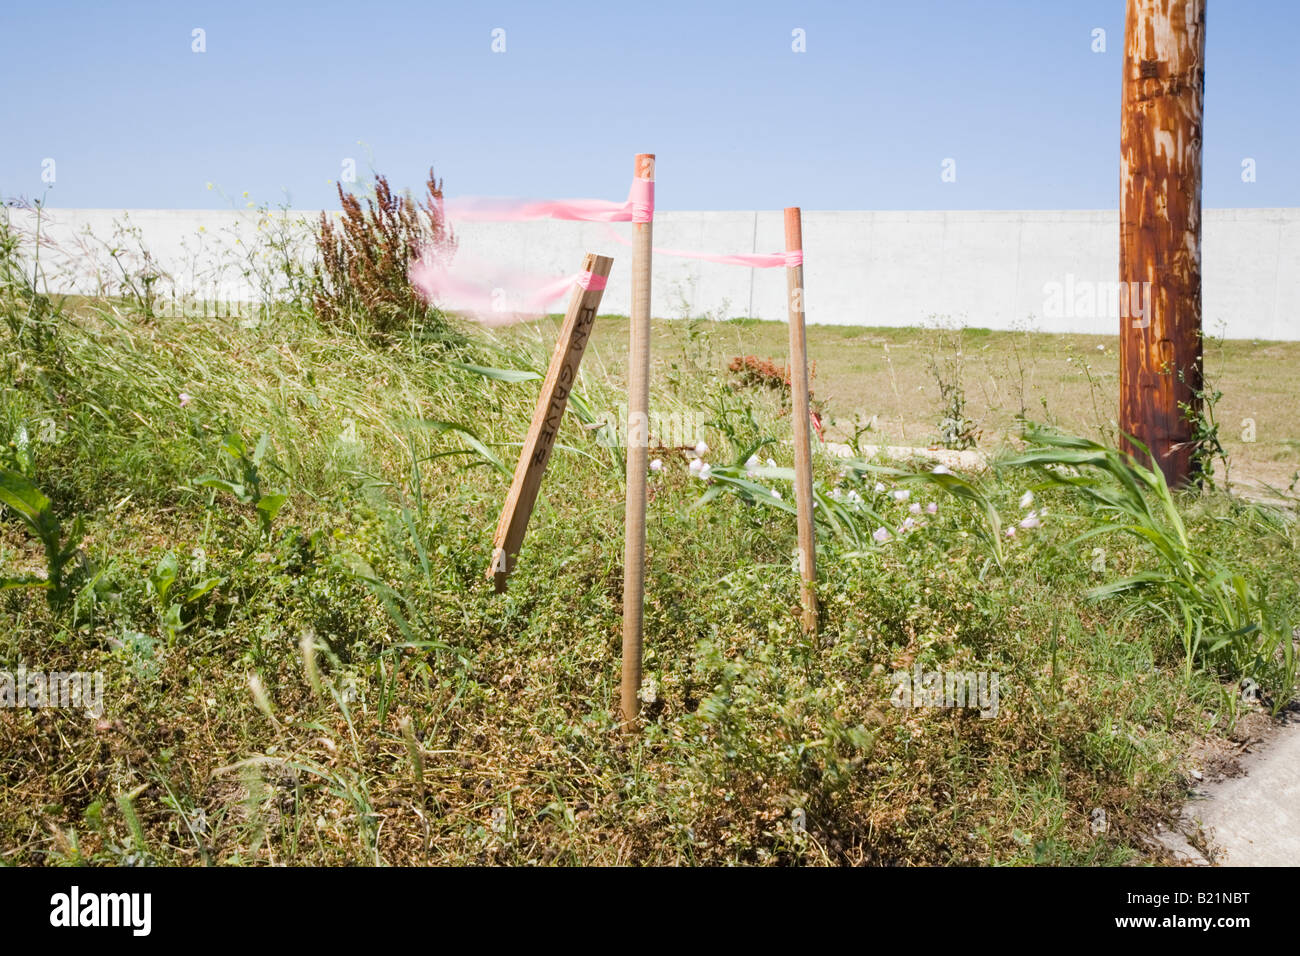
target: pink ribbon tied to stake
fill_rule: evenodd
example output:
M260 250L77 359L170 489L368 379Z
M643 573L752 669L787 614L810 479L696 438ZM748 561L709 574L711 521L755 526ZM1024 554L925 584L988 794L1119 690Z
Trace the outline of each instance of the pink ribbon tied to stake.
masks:
M468 311L486 325L506 325L545 311L547 305L566 294L575 283L586 289L605 289L606 279L584 271L556 280L541 279L502 267L458 257L449 265L431 251L426 251L409 269L410 281L429 302L454 305L458 310ZM446 219L463 222L556 220L647 223L653 221L655 185L652 179L634 178L625 202L585 199L527 201L470 197L445 201L443 209ZM655 247L654 252L670 256L752 268L792 268L803 264L802 250L768 254L715 254ZM631 243L608 228L610 238L626 246Z
M654 180L635 178L632 183L627 200L622 203L604 200L582 199L554 200L521 200L474 197L446 200L442 206L447 219L464 222L485 221L524 221L548 219L601 222L649 222L653 220L654 202Z

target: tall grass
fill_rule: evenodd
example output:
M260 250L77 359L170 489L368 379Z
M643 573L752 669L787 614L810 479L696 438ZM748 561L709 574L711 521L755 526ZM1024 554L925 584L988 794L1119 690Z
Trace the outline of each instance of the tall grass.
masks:
M375 336L319 317L308 302L283 301L260 321L153 314L131 299L53 300L48 340L25 335L32 294L20 286L2 336L12 374L0 394L6 461L61 517L86 516L77 555L96 571L68 607L53 607L28 587L0 592L0 667L22 661L106 671L106 713L96 722L75 714L15 714L0 761L0 855L23 862L130 863L684 863L1120 863L1154 859L1143 828L1181 798L1180 759L1190 738L1222 731L1218 674L1167 666L1162 650L1180 613L1154 581L1142 593L1166 606L1145 614L1084 598L1095 579L1055 545L1053 524L1158 526L1201 560L1202 530L1165 513L1158 490L1099 473L1097 490L1148 516L1110 522L1101 502L1065 486L1042 532L1006 535L1025 470L949 476L880 460L816 458L822 634L813 642L800 629L787 416L772 391L732 383L707 323L669 325L656 406L701 411L713 475L702 481L676 442L654 450L664 466L651 477L645 669L654 689L640 735L619 733L617 717L623 477L620 449L600 430L625 390L594 342L587 352L508 595L496 595L485 574L494 526L554 339L555 320L495 333L462 326L447 340ZM1011 688L996 721L954 711L906 711L890 707L888 673L910 667L1000 670ZM1261 529L1215 524L1216 560L1254 582ZM0 565L31 567L40 547L17 508L0 509ZM1178 586L1208 588L1216 570L1202 559L1199 576L1160 566ZM39 518L45 506L15 483L18 504ZM1204 610L1201 643L1208 654L1216 611ZM1086 826L1097 807L1113 822L1105 835ZM1279 552L1279 575L1294 570L1294 553ZM936 506L907 527L915 503Z
M1074 545L1107 535L1122 534L1136 538L1155 558L1158 566L1113 581L1092 590L1088 595L1096 601L1118 595L1133 595L1141 607L1166 620L1181 638L1186 675L1198 664L1235 678L1260 681L1270 689L1275 711L1290 701L1296 682L1295 642L1289 615L1227 560L1199 546L1190 534L1177 501L1158 467L1146 467L1133 457L1088 439L1065 435L1042 428L1030 428L1025 437L1037 447L998 463L1003 468L1033 468L1049 484L1069 489L1093 507L1092 526L1072 540Z

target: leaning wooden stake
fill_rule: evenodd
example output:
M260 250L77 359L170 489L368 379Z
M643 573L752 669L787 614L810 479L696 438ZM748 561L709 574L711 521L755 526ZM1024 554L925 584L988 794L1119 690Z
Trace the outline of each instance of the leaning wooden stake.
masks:
M497 593L505 592L508 576L513 570L568 401L613 262L609 257L587 254L581 269L593 277L589 287L577 286L574 291L551 360L495 535L492 561L487 575L494 578Z
M647 496L649 397L652 221L634 221L628 386L627 451L621 695L621 715L626 728L633 727L639 712L639 693L642 676L642 642L644 598L646 500ZM655 154L637 154L633 172L637 179L653 184L655 177Z
M816 633L818 615L815 589L816 573L809 397L809 380L804 319L801 212L799 207L788 207L784 210L786 251L801 253L796 263L787 267L790 339L790 363L795 471L795 488L804 631L808 634Z

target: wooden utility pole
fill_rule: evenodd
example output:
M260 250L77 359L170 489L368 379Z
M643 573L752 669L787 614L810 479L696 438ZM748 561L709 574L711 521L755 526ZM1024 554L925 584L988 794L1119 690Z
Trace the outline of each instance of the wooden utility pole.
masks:
M576 382L579 368L612 266L613 259L588 253L583 260L582 273L589 278L575 286L514 474L512 484L503 507L494 539L492 561L487 574L494 579L496 593L505 592L509 575L513 570L567 404L570 393Z
M1120 215L1120 430L1146 445L1171 486L1184 485L1196 478L1192 426L1184 407L1199 412L1202 383L1201 222L1202 151L1206 0L1128 0L1122 86Z
M625 728L633 728L639 712L639 694L642 677L642 635L643 629L649 418L650 324L652 241L652 214L644 221L634 218L628 385L628 415L627 440L621 696L620 711ZM655 178L655 154L639 154L635 157L634 177L651 188Z
M801 600L803 612L803 627L805 634L814 634L817 627L815 536L813 509L809 383L804 317L801 212L800 207L787 207L784 211L786 253L799 253L799 261L787 266L790 351L789 361L791 382L795 477L794 487L796 503L800 573L802 582Z

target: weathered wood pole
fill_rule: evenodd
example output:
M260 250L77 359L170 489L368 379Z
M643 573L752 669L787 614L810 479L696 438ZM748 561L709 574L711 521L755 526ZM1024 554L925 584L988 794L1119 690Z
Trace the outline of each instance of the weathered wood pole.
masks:
M787 266L790 351L789 360L791 382L795 478L794 484L797 519L803 630L808 636L816 632L818 615L815 588L816 572L812 474L809 380L804 317L801 212L800 207L788 207L784 210L785 246L787 253L799 253Z
M1171 486L1182 486L1196 478L1192 424L1179 404L1199 411L1198 392L1202 389L1201 208L1206 0L1128 0L1122 89L1120 216L1120 430L1146 445Z
M521 451L509 492L502 510L494 539L492 559L487 575L494 578L496 593L505 592L509 574L513 571L572 389L576 383L578 372L613 262L610 257L588 254L583 259L582 272L592 277L574 289L538 399L532 421Z
M649 422L650 318L653 211L648 215L634 214L634 225L628 370L628 416L627 439L621 695L620 711L625 728L633 727L639 713L642 660ZM655 154L637 154L634 165L635 189L652 190L655 177Z

